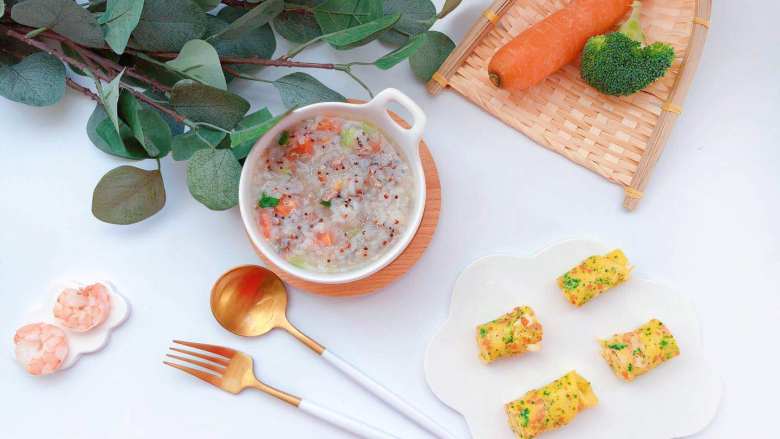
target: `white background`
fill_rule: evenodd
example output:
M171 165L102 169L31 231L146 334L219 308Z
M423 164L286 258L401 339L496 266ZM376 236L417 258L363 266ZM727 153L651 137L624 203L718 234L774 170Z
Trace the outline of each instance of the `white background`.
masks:
M451 287L457 274L475 258L497 252L526 255L567 237L589 237L626 250L640 276L670 284L694 299L701 317L706 349L724 378L724 399L715 422L698 438L776 437L777 364L780 358L776 336L780 317L780 88L778 12L776 1L716 2L707 47L684 112L655 171L645 198L635 213L624 212L620 188L538 146L450 91L431 99L403 64L390 73L367 69L362 74L375 91L392 85L414 97L430 117L426 136L441 172L443 207L439 228L429 251L407 276L374 296L336 299L291 292L290 317L303 331L415 403L464 438L468 435L462 418L437 401L424 383L422 361L427 342L446 317ZM132 303L133 313L103 352L82 358L73 369L44 379L28 377L10 358L0 359L0 436L12 438L107 438L185 437L342 438L347 435L262 394L249 391L237 397L216 390L160 364L170 339L178 338L230 345L255 355L258 374L269 383L370 421L404 438L429 437L338 374L284 332L273 333L261 339L242 339L222 330L209 314L208 296L211 283L228 267L257 261L243 234L238 211L211 212L189 197L185 181L185 164L163 161L168 202L162 213L140 224L121 228L101 223L89 214L93 186L107 170L124 163L95 149L86 137L84 126L94 104L70 91L56 107L34 109L0 99L0 295L0 338L9 350L19 314L56 278L102 275L112 278ZM459 11L437 26L459 40L489 1L466 0ZM256 104L281 109L274 90L259 83L236 86ZM357 51L335 54L321 47L303 58L372 59L383 49L376 43ZM364 96L350 81L338 75L318 72L318 76L348 96ZM288 72L268 69L263 74L272 78Z

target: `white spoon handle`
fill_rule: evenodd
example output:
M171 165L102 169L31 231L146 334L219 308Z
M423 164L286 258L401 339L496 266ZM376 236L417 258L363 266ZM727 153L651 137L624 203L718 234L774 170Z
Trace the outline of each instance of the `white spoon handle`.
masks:
M372 379L344 360L326 349L322 354L322 357L342 372L396 410L422 427L439 438L444 439L456 439L453 435L432 419L394 393Z
M397 437L389 434L367 424L343 414L333 411L315 403L307 400L301 400L298 407L305 412L309 414L334 425L344 430L364 438L371 439L400 439Z

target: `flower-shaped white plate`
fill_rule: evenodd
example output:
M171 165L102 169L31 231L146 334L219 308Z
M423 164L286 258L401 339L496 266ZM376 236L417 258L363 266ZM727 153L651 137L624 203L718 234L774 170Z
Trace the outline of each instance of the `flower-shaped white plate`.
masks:
M446 404L463 414L475 439L513 439L503 408L505 403L523 396L527 391L544 385L574 369L590 381L600 401L596 407L584 411L569 425L543 436L547 439L573 438L626 439L670 439L694 434L707 426L715 415L721 396L721 381L703 356L699 324L692 304L674 290L636 277L607 292L580 308L576 308L566 301L555 283L557 277L589 256L608 252L611 248L593 242L578 240L559 244L545 250L534 257L490 256L476 261L461 274L454 287L449 318L430 344L425 359L426 378L433 392ZM600 355L597 339L634 329L652 318L658 318L671 330L681 349L682 354L629 384L618 379ZM529 305L535 310L544 328L541 351L504 359L486 366L479 360L475 334L477 325L494 319L518 305Z
M75 281L60 281L52 282L46 295L32 306L22 317L18 323L17 328L30 323L42 322L52 324L61 328L66 333L69 343L69 353L59 371L69 368L84 354L92 353L101 349L108 343L111 332L125 321L129 315L130 309L128 302L123 296L119 294L115 286L110 282L103 280L98 280L93 282L84 283ZM105 322L86 332L75 332L65 327L54 318L53 309L59 295L65 288L82 288L95 282L99 282L105 285L108 289L111 302L111 311ZM13 343L11 349L11 355L15 358Z

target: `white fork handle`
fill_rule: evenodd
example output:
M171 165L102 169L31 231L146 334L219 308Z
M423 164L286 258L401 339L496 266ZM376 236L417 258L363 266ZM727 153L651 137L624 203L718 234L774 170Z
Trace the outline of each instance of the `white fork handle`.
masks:
M330 351L326 350L322 353L322 357L342 372L393 408L425 429L437 437L443 439L457 439L451 433L432 419L394 393L363 373L347 362Z
M315 403L307 400L302 399L298 407L305 412L309 414L334 425L344 430L352 433L358 436L369 439L400 439L394 436L346 415L333 411Z

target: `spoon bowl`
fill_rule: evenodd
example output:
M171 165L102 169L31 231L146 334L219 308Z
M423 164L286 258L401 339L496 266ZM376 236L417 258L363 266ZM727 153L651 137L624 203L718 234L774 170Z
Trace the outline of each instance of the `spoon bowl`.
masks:
M287 293L285 285L275 273L263 267L255 265L243 265L230 270L222 275L213 286L210 301L212 313L221 326L234 334L247 337L261 336L276 328L284 329L318 354L322 354L325 349L313 340L302 333L289 322L286 316L287 300Z

